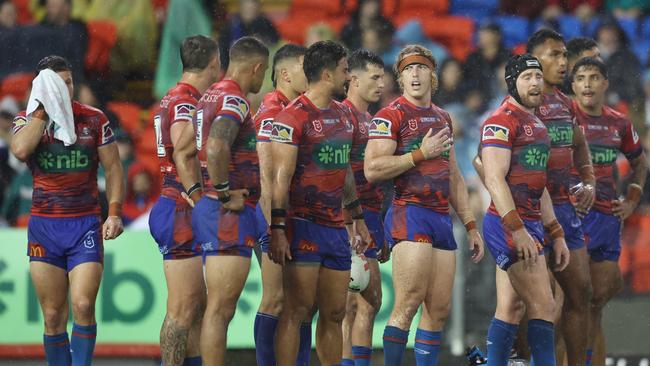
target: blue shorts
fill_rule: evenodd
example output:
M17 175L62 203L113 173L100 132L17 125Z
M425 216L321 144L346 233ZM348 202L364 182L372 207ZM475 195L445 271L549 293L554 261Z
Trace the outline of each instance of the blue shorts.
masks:
M201 255L201 247L194 242L192 228L192 210L191 206L184 204L178 205L176 201L162 195L152 208L149 218L149 223L150 233L158 245L159 250L162 255L164 260L185 259Z
M260 204L258 203L256 207L256 217L258 228L258 242L263 253L268 253L268 246L270 242L269 226L264 215Z
M384 247L385 243L385 238L384 227L381 216L380 212L375 211L364 208L363 210L364 218L365 222L373 241L365 252L364 254L367 258L376 259L379 251Z
M257 242L257 221L254 207L246 204L241 212L235 212L221 209L221 203L216 199L204 195L196 204L192 213L192 227L196 244L201 247L204 256L225 255L233 255L251 258L253 248Z
M575 210L573 204L569 203L558 205L554 205L554 211L557 219L564 231L566 244L569 250L574 250L582 248L585 244L582 223ZM551 242L547 241L546 244L552 246Z
M88 262L96 262L103 263L103 240L100 219L97 215L63 218L54 218L38 216L31 216L28 225L28 249L27 254L31 261L39 261L48 263L61 268L69 272L77 265Z
M511 233L503 228L501 218L497 215L488 212L485 216L483 222L483 236L488 249L495 260L496 263L502 270L507 271L508 268L519 260L516 248L512 240ZM532 237L537 242L538 248L538 253L541 254L544 252L544 247L540 244L544 242L544 228L541 220L537 221L523 220L525 228Z
M292 262L299 263L314 263L333 270L350 270L351 266L351 250L347 231L343 228L330 227L318 224L305 219L295 218L290 218L287 222L287 237L290 243Z
M392 204L388 210L385 219L385 234L391 249L401 241L405 241L431 243L434 248L444 250L455 250L457 247L453 234L453 230L451 217L447 214L441 214L430 209L414 205L398 205Z
M585 232L585 240L587 244L587 248L591 259L597 262L606 261L618 261L621 250L621 224L620 219L616 216L599 212L592 209L583 219L583 225Z

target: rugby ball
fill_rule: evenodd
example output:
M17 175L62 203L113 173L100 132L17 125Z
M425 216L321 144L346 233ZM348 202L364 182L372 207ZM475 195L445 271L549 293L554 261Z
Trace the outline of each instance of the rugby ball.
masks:
M353 253L351 258L352 262L351 267L350 274L349 291L354 292L360 292L365 290L368 286L370 278L370 273L369 266L368 262L366 258L363 254L359 254Z

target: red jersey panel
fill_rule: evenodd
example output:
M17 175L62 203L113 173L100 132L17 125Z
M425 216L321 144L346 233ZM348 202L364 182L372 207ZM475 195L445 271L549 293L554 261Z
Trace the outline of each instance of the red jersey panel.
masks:
M596 199L592 208L606 214L612 214L612 201L617 199L616 184L614 177L614 171L618 152L622 152L628 160L636 158L643 152L639 137L630 120L624 115L608 107L604 107L601 116L592 116L585 113L576 106L576 115L578 124L583 131L588 141L597 182L596 187Z
M268 93L264 96L263 101L253 119L255 124L255 128L257 132L257 142L269 142L271 137L274 117L287 106L291 102L283 93L278 90L273 91Z
M45 130L37 147L30 157L27 163L33 175L32 215L54 217L75 217L100 214L98 200L97 173L99 161L97 149L101 146L114 142L114 136L108 120L100 110L73 101L72 108L77 139L74 145L64 146L63 142L54 139L53 124ZM23 110L14 118L12 131L14 135L29 123Z
M204 189L206 193L214 193L213 182L211 182L207 173L207 159L205 147L212 125L218 117L228 118L236 122L239 126L239 132L231 148L231 160L229 164L229 183L232 190L248 188L249 194L246 203L254 206L259 199L260 190L259 167L256 149L256 133L255 126L251 117L249 103L236 81L225 79L212 85L200 99L193 120L196 136L196 143L204 178Z
M547 164L549 159L550 145L550 140L545 126L537 117L506 101L483 123L479 155L484 147L497 147L511 149L510 168L506 177L506 181L509 187L516 207L521 218L529 220L541 220L540 200L547 183ZM499 216L493 201L488 210L492 213Z
M419 107L409 102L403 95L388 106L380 110L371 121L368 134L370 139L391 139L397 142L395 155L400 155L408 153L420 147L422 139L431 128L434 135L445 127L449 127L451 133L453 133L451 121L448 113L442 109L432 104L428 107ZM401 205L408 204L413 204L430 208L439 213L449 213L449 153L447 152L439 157L421 162L415 167L403 173L394 179L395 192L393 203Z
M353 138L352 148L350 154L350 164L354 174L356 185L357 194L363 207L377 212L381 210L383 199L383 193L380 185L374 184L367 181L364 171L364 164L365 150L368 140L368 133L372 116L367 112L361 112L356 108L352 102L347 99L342 102L349 107L351 111L352 121L355 131Z
M171 139L171 127L176 123L181 123L192 122L192 118L194 114L198 100L201 96L198 90L189 84L179 82L176 86L169 90L160 103L160 109L158 113L154 118L154 127L156 135L157 152L162 178L162 187L161 194L171 199L176 200L177 204L187 205L186 200L181 197L181 192L185 191L178 176L173 158L174 149Z
M289 202L292 215L312 221L319 224L334 227L343 227L342 211L343 189L347 172L354 128L352 123L349 109L341 103L332 102L329 109L318 109L305 95L301 95L277 115L273 123L271 141L295 145L298 149L297 162L289 193Z
M563 204L569 202L569 187L571 179L571 170L573 166L573 134L576 124L572 100L558 90L554 93L544 93L542 105L537 109L536 114L539 119L546 125L551 145L551 149L548 164L548 174L547 187L554 204Z

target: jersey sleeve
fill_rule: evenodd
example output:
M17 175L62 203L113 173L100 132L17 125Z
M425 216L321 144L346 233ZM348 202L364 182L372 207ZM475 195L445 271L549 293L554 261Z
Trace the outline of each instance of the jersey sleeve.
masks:
M27 126L28 122L27 118L26 117L23 113L19 113L21 114L16 115L12 122L12 134L16 135L15 134L26 126Z
M177 122L191 122L196 108L196 103L188 99L180 98L171 102L168 108L170 126Z
M110 125L110 122L104 114L100 112L100 133L98 134L98 138L97 145L102 146L111 143L115 141L115 137L114 136L113 131Z
M302 136L303 124L294 114L289 111L284 110L277 115L273 121L270 139L271 141L295 145L299 145L301 136Z
M368 139L388 139L397 140L401 121L399 111L395 110L384 108L375 115L371 121L368 131Z
M512 149L516 132L513 124L510 120L501 116L492 116L485 121L482 127L481 138L481 144L482 148L491 146Z
M271 136L273 129L274 116L278 114L281 110L269 109L265 109L267 110L260 111L255 115L254 120L256 130L257 142L267 142L271 141Z
M238 95L230 94L225 94L222 99L222 104L220 110L216 113L215 119L219 117L225 117L233 120L238 124L242 124L250 112L250 107L248 101L244 98Z
M629 161L637 157L641 154L643 150L641 145L639 136L629 119L625 118L624 123L624 128L622 140L621 145L621 151Z

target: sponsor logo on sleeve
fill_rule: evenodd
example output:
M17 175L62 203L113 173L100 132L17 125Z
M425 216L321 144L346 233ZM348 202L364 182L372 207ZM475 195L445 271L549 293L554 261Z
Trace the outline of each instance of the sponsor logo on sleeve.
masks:
M226 95L223 100L222 110L233 112L240 117L240 120L243 121L249 113L249 106L246 100L240 97L233 95Z
M109 142L113 139L113 132L110 126L110 122L106 121L102 126L102 139L101 144L105 144Z
M634 127L631 127L633 140L633 143L636 144L639 142L639 136Z
M374 118L370 123L368 135L371 137L390 137L391 135L392 122L389 120L381 118Z
M289 126L285 124L274 122L273 124L271 136L271 140L278 142L289 143L293 142L293 136L294 128Z
M194 113L195 107L195 106L189 103L183 103L176 105L174 108L174 116L173 120L180 120L191 121Z
M22 116L17 116L13 121L13 125L12 132L15 133L21 128L26 125L27 125L27 121L28 122L26 118Z
M262 137L271 138L273 130L273 120L272 118L268 118L261 121L260 125L260 129L257 136Z
M482 141L487 140L500 140L505 142L509 141L509 129L499 125L489 124L484 126L482 136Z

